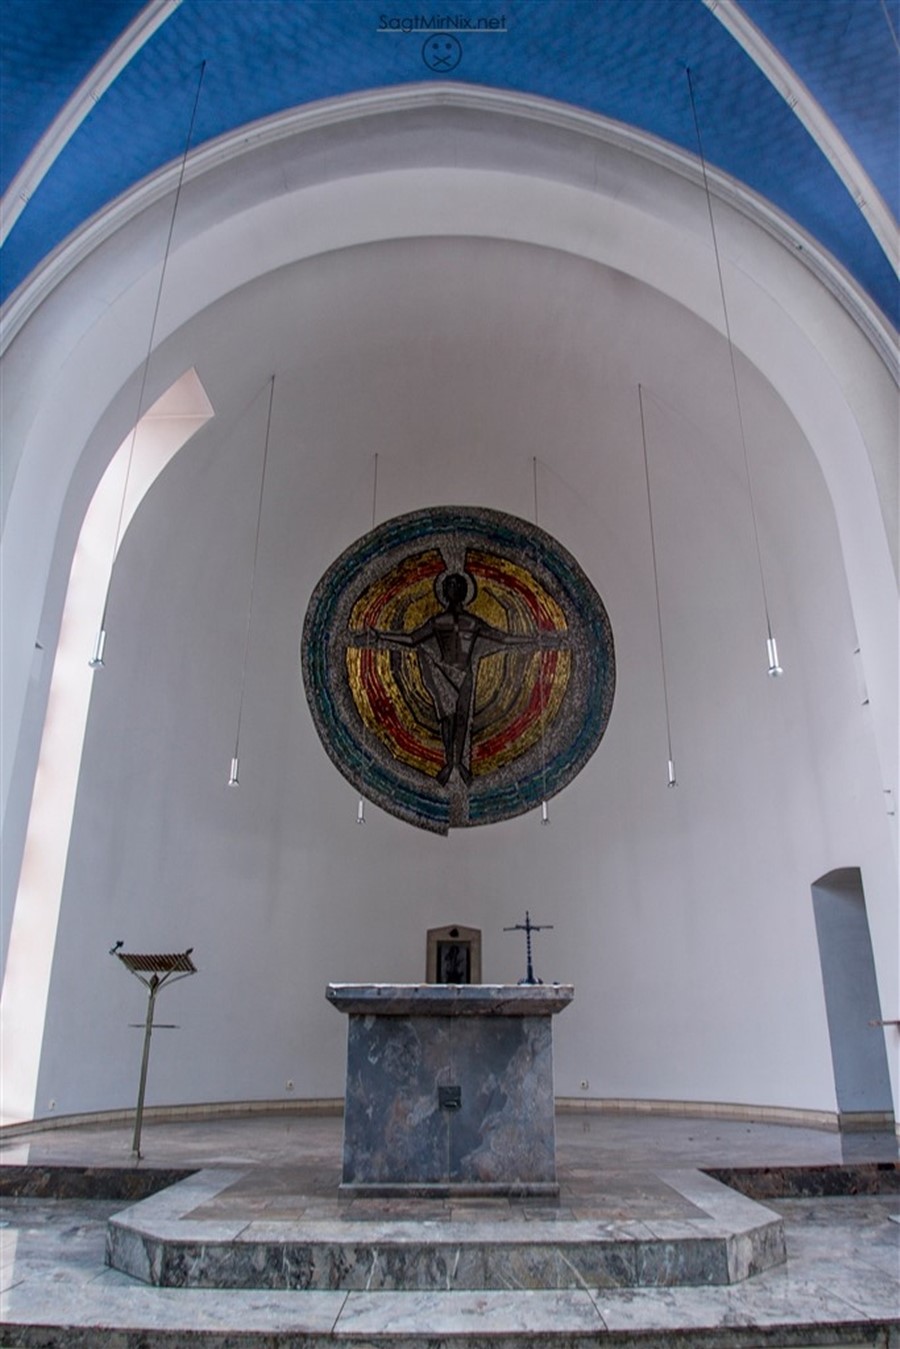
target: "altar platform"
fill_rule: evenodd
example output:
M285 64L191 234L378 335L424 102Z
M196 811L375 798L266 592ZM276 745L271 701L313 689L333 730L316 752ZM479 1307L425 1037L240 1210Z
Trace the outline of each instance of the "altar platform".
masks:
M558 1201L509 1197L404 1199L340 1198L341 1119L286 1115L145 1125L145 1162L132 1167L128 1125L70 1128L0 1140L0 1178L21 1196L3 1201L3 1345L131 1346L244 1345L411 1349L415 1346L577 1346L638 1343L746 1349L763 1345L889 1345L900 1337L900 1213L896 1140L889 1135L843 1137L826 1131L730 1121L584 1114L557 1116ZM108 1224L120 1225L129 1212L167 1230L177 1245L193 1229L209 1238L203 1250L252 1232L259 1261L253 1287L193 1287L208 1257L196 1249L166 1288L155 1285L104 1264ZM778 1222L788 1259L734 1282L714 1282L702 1247L729 1209L741 1220L755 1209ZM302 1285L303 1266L272 1263L271 1237L316 1227L323 1238L340 1229L338 1246L353 1249L360 1225L365 1229L364 1256L321 1281ZM600 1236L657 1240L659 1260L641 1265L636 1243L632 1267L645 1280L631 1287L614 1264L604 1277L572 1261L565 1237L575 1223ZM388 1286L391 1261L375 1264L371 1251L387 1248L408 1223L420 1249L432 1241L436 1257L421 1283L408 1287L416 1262L407 1262L404 1288ZM499 1253L493 1286L448 1286L446 1256L459 1249L458 1273L477 1244ZM134 1203L159 1172L175 1185ZM676 1232L685 1242L681 1267L672 1258ZM736 1187L768 1191L763 1202L743 1196Z
M739 1282L785 1261L784 1229L779 1215L701 1172L684 1169L571 1177L563 1203L457 1196L454 1203L410 1198L377 1202L370 1197L345 1203L315 1191L302 1167L243 1170L207 1168L109 1218L106 1255L112 1267L148 1283L167 1287L374 1291L435 1291L593 1289L722 1285Z

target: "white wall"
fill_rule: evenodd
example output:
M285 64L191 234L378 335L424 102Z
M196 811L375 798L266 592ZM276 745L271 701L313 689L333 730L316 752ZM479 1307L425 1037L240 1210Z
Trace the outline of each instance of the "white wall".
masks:
M538 972L577 983L576 1002L558 1022L557 1091L587 1095L715 1100L834 1109L835 1099L809 884L834 867L862 868L884 1017L898 1007L896 821L885 814L885 786L897 793L897 611L890 552L896 508L896 395L883 331L830 261L735 184L713 183L773 624L786 676L766 680L764 615L705 198L687 158L619 128L527 100L458 87L338 103L206 149L190 165L148 379L148 402L195 365L217 414L156 482L124 539L112 586L107 668L96 677L58 933L41 1063L36 1115L133 1103L143 992L105 952L120 937L130 949L194 947L202 974L164 995L159 1016L182 1026L155 1039L149 1100L166 1103L259 1097L340 1095L345 1024L323 999L327 979L421 979L426 928L454 920L483 928L485 979L516 979L523 968L518 939L501 933L526 908L555 929L538 939ZM319 747L301 691L298 646L307 596L335 555L369 526L373 454L379 452L379 518L432 504L480 504L531 516L531 456L540 458L540 523L576 555L606 601L618 647L619 685L609 730L594 759L552 805L550 829L530 817L435 839L370 809L367 828L356 828L356 798ZM164 174L100 217L61 250L7 314L4 387L3 667L4 941L49 677L34 641L52 653L72 550L95 483L133 420L169 207ZM240 790L224 787L233 747L268 380L278 375L242 734ZM637 401L638 381L645 391L678 790L666 790L666 745ZM853 650L859 643L872 702L860 708Z
M614 271L548 250L488 241L437 239L354 248L283 269L216 303L169 340L165 362L195 364L217 413L152 488L122 546L111 599L107 668L96 676L55 958L36 1113L132 1104L144 994L106 951L120 937L129 949L193 949L201 973L162 997L159 1016L182 1026L154 1040L150 1102L266 1098L341 1095L345 1023L323 999L326 980L421 980L427 927L455 921L483 928L485 980L516 980L523 968L519 938L501 933L525 911L555 928L536 940L539 974L576 983L576 1003L557 1021L557 1093L590 1095L730 1101L834 1110L835 1097L809 884L833 865L861 865L872 910L890 914L894 879L875 751L856 697L853 626L833 510L814 456L779 398L743 360L739 366L769 597L786 676L766 679L764 615L724 340L673 301ZM582 774L551 804L551 828L531 816L438 839L369 808L366 829L356 827L356 798L319 746L301 689L298 649L307 596L335 555L368 527L374 452L379 452L378 518L433 504L476 504L531 515L531 456L540 458L540 523L576 555L606 602L618 650L618 688L608 734ZM242 728L240 789L225 787L233 744L269 374L278 374ZM666 744L637 402L637 382L644 384L678 789L666 789Z

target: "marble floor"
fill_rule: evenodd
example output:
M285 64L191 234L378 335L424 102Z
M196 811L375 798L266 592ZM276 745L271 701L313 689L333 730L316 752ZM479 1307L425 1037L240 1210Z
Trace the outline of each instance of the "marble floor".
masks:
M728 1346L878 1345L900 1347L900 1193L765 1199L783 1221L788 1261L737 1284L714 1287L617 1288L497 1289L450 1292L154 1288L104 1265L106 1220L128 1205L121 1199L6 1198L0 1211L0 1344L145 1349L151 1346L231 1346L369 1349L437 1349L545 1345L560 1349L609 1344ZM606 1218L646 1214L660 1205L676 1221L685 1203L659 1176L681 1169L815 1167L897 1162L897 1140L888 1135L850 1135L760 1123L583 1113L561 1115L556 1122L561 1197L592 1193ZM145 1125L141 1169L220 1168L257 1175L257 1197L277 1216L286 1213L282 1176L290 1169L308 1203L332 1206L340 1167L341 1121L335 1117L271 1116ZM131 1168L130 1136L125 1126L81 1126L0 1139L0 1166ZM499 1217L498 1200L488 1216L480 1202L446 1217L474 1223ZM241 1181L218 1201L231 1206L241 1201Z

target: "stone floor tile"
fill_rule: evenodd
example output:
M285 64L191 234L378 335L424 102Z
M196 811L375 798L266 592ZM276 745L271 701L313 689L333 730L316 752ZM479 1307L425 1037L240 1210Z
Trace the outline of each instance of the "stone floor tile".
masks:
M568 1333L601 1332L604 1328L594 1300L584 1291L517 1291L513 1292L495 1291L477 1293L350 1293L338 1319L334 1337L389 1334L419 1337L425 1344L426 1337L478 1332L486 1336L495 1332Z
M46 1325L50 1316L55 1324L73 1328L179 1330L193 1333L214 1331L329 1335L341 1312L347 1294L324 1291L301 1295L263 1291L246 1294L216 1290L187 1290L149 1289L138 1286L106 1285L93 1289L61 1284L48 1293L48 1289L26 1283L0 1297L0 1319L7 1325Z
M617 1290L599 1294L598 1308L609 1331L693 1330L697 1331L731 1327L798 1326L813 1327L864 1321L852 1306L820 1285L793 1281L783 1288L753 1288L751 1297L746 1297L744 1284L709 1288L671 1288L656 1290Z

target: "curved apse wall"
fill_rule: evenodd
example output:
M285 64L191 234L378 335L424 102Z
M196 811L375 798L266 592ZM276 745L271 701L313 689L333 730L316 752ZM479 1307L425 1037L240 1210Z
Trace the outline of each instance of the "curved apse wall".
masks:
M282 190L291 138L198 176L162 334L160 370L196 363L217 410L216 431L173 462L130 532L123 564L123 647L134 644L91 713L37 1092L37 1112L131 1103L115 1067L129 1062L128 997L104 972L88 991L72 975L80 949L105 953L114 938L195 947L204 979L190 981L176 1059L155 1062L155 1100L281 1097L290 1079L300 1095L340 1094L341 1030L320 1002L323 978L422 977L421 932L450 920L483 927L486 977L522 973L499 933L527 899L561 906L542 973L576 976L580 991L556 1059L562 1095L589 1079L591 1094L761 1101L828 1109L835 1105L808 901L809 877L862 853L871 860L874 941L883 954L892 950L881 780L845 698L854 685L847 571L864 620L889 636L865 551L883 545L877 506L843 490L867 480L848 461L874 445L889 419L873 352L838 301L730 202L721 241L740 328L738 359L762 481L762 521L782 622L777 631L787 675L773 702L753 617L759 594L745 562L746 497L732 460L733 421L702 194L694 183L631 153L579 140L572 183L551 183L545 130L512 120L477 146L492 162L445 171L424 162L460 130L424 110L421 163ZM435 856L387 820L345 833L354 816L298 705L299 616L328 562L369 524L369 461L380 451L384 515L462 499L529 516L531 455L541 459L542 518L596 581L622 639L622 690L600 753L565 792L538 849L526 820L504 822ZM79 342L45 385L26 460L56 408L68 407L93 430L120 383L153 235L151 218L134 220L39 309L21 350L46 351L34 338L81 293ZM262 537L259 628L251 650L242 790L236 800L219 795L232 714L232 635L247 575L232 536L254 505L256 430L242 416L275 368L279 374L273 445L274 480ZM680 739L678 793L665 792L665 754L658 763L660 691L634 389L640 379L654 396L648 433L662 495L663 597ZM91 300L102 277L122 298L99 318ZM384 124L374 139L387 155L412 144ZM110 388L89 387L80 365L92 355ZM497 171L504 154L528 163L523 172ZM274 197L258 191L257 171L279 183Z

